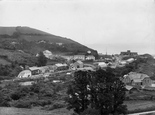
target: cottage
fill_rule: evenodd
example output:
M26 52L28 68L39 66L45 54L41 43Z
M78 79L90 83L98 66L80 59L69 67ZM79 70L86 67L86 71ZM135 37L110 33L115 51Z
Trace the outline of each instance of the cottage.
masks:
M37 75L41 74L42 71L41 71L39 67L29 67L29 69L32 73L32 75Z
M49 72L54 72L57 68L57 66L55 65L47 65L49 69Z
M46 51L43 51L43 53L45 56L45 57L50 59L52 55L52 52L48 50L44 50Z
M20 72L18 76L18 78L28 78L32 76L32 74L30 70L24 70Z
M142 81L142 85L147 86L152 86L152 81L149 77L145 77Z
M104 62L97 62L99 67L103 68L107 67L107 64Z
M132 72L128 73L130 74L124 75L124 76L122 81L126 84L129 84L137 87L144 86L151 86L152 85L152 81L148 75L140 73Z
M39 69L41 72L42 73L46 73L50 71L48 66L43 66L39 67Z
M71 64L70 65L70 69L75 70L78 68L83 68L84 66L83 62L79 60Z
M87 55L86 58L86 60L93 60L94 62L95 58L93 55Z
M74 56L70 55L66 55L64 56L60 56L63 58L69 60L73 60L74 58Z
M85 55L74 55L74 60L85 60Z
M68 68L67 64L65 64L57 63L58 64L55 64L57 72L58 71L65 70L69 69Z
M129 64L130 63L134 61L134 58L131 58L126 60Z
M77 68L77 70L86 71L96 71L91 67L86 67L82 68Z

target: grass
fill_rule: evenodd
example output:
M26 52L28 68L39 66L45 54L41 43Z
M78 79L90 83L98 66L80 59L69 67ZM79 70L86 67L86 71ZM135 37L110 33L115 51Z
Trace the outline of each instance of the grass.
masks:
M39 108L27 109L24 108L20 109L22 108L18 109L20 108L6 107L0 107L0 115L70 115L74 112L72 111L70 111L65 108L58 109L51 111L40 110Z
M126 104L128 109L128 113L132 113L143 112L155 110L155 101L151 101L139 100L134 100L132 101L125 101L124 105L125 104Z

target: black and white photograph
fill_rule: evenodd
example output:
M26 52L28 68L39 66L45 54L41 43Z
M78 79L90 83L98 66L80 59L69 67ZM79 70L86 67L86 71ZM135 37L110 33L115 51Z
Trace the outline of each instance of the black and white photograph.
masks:
M155 0L0 0L0 115L155 115Z

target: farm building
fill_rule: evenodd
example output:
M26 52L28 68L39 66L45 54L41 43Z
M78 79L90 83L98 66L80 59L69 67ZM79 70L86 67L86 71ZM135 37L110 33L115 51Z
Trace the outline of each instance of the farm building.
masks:
M71 64L70 65L70 69L75 70L78 68L83 68L84 65L82 61L79 60Z
M56 69L57 71L66 70L68 69L68 65L66 64L57 63L56 65L55 63Z
M25 70L21 71L17 77L20 78L27 78L32 76L32 74L30 70Z
M123 81L125 84L129 84L130 85L139 87L140 86L151 86L152 85L152 81L148 75L142 73L130 72L129 74L125 75L124 76Z

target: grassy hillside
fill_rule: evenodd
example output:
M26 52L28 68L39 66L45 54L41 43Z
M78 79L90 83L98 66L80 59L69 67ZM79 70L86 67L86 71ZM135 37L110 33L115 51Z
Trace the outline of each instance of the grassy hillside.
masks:
M154 78L155 78L155 59L154 59L149 55L147 56L141 56L137 57L137 59L133 62L126 66L125 68L127 68L131 71L142 73L146 74L151 77Z
M70 53L74 54L75 52L78 53L85 53L89 50L91 51L93 55L98 56L97 51L87 47L77 42L70 39L54 35L48 33L35 29L27 27L0 27L0 48L11 50L22 50L26 52L35 54L39 52L39 51L46 50L46 49L49 50L54 53Z

